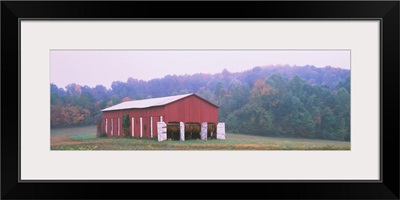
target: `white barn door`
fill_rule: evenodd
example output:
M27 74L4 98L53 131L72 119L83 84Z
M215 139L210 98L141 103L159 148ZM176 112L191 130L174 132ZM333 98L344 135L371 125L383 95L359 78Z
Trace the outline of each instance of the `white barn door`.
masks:
M180 122L180 141L185 141L185 130L184 129L185 127L183 122Z
M167 140L167 127L166 123L162 122L157 122L157 129L158 141L163 141Z
M207 122L203 122L201 125L201 133L200 131L201 140L207 140Z
M217 139L226 139L225 136L225 123L218 123L217 128Z

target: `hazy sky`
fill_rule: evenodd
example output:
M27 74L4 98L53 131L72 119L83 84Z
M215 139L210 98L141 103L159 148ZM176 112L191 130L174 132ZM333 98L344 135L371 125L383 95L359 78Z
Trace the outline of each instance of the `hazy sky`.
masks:
M83 51L79 50L52 50L50 53L50 70L51 74L50 81L60 87L64 87L69 84L75 83L92 87L102 84L109 89L113 81L121 81L126 82L129 77L145 80L149 80L155 78L161 78L167 75L179 75L201 73L219 73L225 68L231 72L238 72L248 70L256 66L277 65L295 65L299 66L310 65L317 67L322 67L329 66L350 69L350 51L346 50L334 51L290 51L286 50L278 51L256 51L252 50L240 51L199 51L195 50L187 51L159 51L151 50L147 51L115 50L87 50Z

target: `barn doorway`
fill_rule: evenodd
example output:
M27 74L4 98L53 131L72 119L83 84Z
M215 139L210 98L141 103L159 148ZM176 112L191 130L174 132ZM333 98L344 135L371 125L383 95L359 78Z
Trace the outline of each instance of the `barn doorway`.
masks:
M173 122L168 122L167 127L167 140L171 139L171 140L175 141L176 140L180 140L180 122L172 121Z
M217 139L217 125L215 123L209 122L207 124L207 138L208 140L213 139Z
M196 122L189 122L185 123L185 140L193 140L200 139L201 125L200 123Z

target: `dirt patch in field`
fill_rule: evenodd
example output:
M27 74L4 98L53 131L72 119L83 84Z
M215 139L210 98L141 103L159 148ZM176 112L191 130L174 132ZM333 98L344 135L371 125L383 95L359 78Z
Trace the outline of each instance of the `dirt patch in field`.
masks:
M67 135L60 135L58 136L51 136L51 146L66 145L70 145L83 144L87 145L96 144L95 142L89 142L81 141L74 139Z
M264 150L268 149L272 150L277 149L280 147L277 145L267 145L251 144L236 144L238 145L234 145L235 149L252 150Z

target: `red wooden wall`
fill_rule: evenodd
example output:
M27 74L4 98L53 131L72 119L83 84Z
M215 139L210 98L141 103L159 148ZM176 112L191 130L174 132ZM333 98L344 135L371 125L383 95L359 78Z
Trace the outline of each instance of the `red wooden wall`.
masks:
M194 95L192 95L174 102L165 106L165 122L172 121L181 121L185 123L188 122L200 122L198 123L207 122L211 122L218 123L218 108L204 100Z
M142 137L147 138L151 138L151 129L150 125L151 117L153 121L153 138L157 136L157 124L160 120L160 116L162 116L164 112L164 105L159 107L154 107L143 109L129 109L123 110L107 111L103 112L102 123L105 130L106 119L107 121L107 135L110 136L118 137L118 128L117 130L118 117L120 120L120 137L123 137L122 116L128 114L130 118L131 125L129 130L130 130L132 135L132 119L133 117L134 129L134 137L140 137L140 118L142 118ZM111 120L113 120L114 126L114 130L112 135L111 133Z

